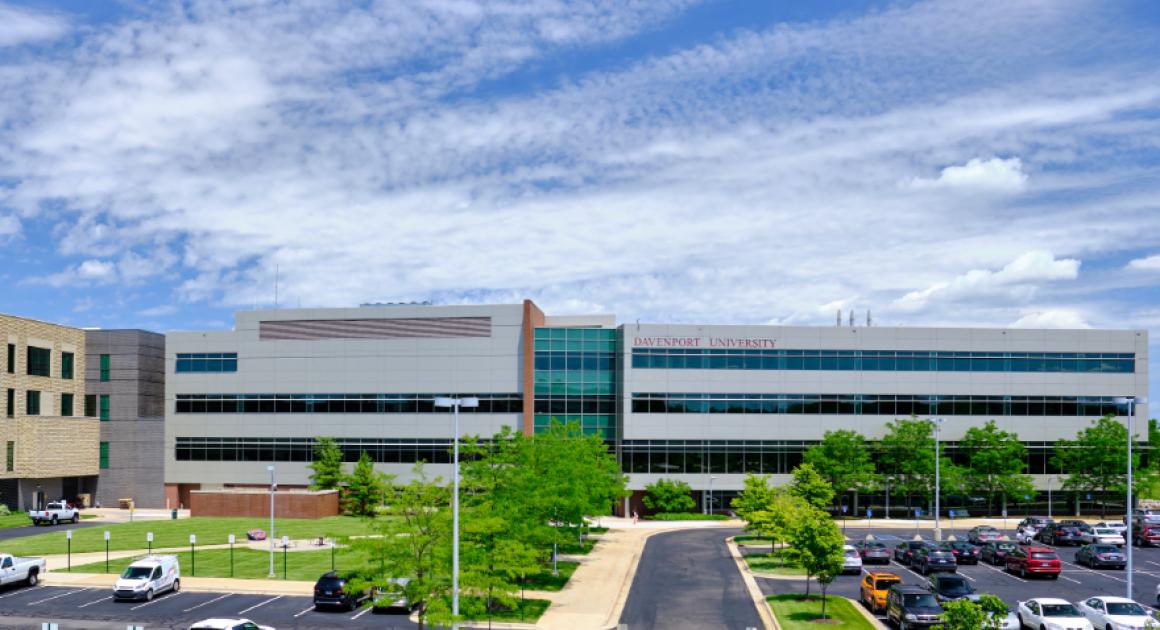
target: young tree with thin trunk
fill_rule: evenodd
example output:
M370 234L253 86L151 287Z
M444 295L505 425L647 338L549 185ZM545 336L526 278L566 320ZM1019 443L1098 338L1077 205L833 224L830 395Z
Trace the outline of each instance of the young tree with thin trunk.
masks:
M393 476L389 476L374 469L374 464L369 454L363 451L351 475L347 476L345 490L343 494L343 502L345 511L349 514L357 516L373 516L379 507L383 505L386 488L393 481Z
M860 491L872 483L874 472L874 465L871 459L871 450L862 435L852 430L825 431L822 441L806 450L802 461L812 466L835 490L835 502L848 491Z
M834 487L815 470L813 466L804 462L792 471L792 479L789 485L789 493L800 498L813 507L823 510L830 504L834 496Z
M310 476L310 490L322 490L337 489L346 477L343 470L343 452L334 438L326 437L316 437L313 447L313 456L312 461L308 466L312 472Z
M1127 427L1113 415L1109 414L1078 433L1075 440L1059 440L1056 444L1053 462L1067 477L1063 485L1064 489L1080 492L1097 492L1106 496L1110 492L1121 493L1126 491ZM1139 449L1134 449L1132 460L1133 469L1139 466ZM1101 518L1106 518L1106 501L1101 501Z
M1023 474L1026 460L1026 449L1016 434L998 429L994 419L981 427L970 427L958 444L960 451L965 452L969 462L964 470L966 488L973 493L983 494L987 499L988 515L993 514L995 499L1014 496L1019 497L1034 492L1033 483L1028 475Z
M845 539L837 525L825 512L811 505L803 503L795 512L788 528L787 539L792 554L807 573L807 584L805 598L809 598L810 581L816 576L835 576L841 572L844 561L844 549Z

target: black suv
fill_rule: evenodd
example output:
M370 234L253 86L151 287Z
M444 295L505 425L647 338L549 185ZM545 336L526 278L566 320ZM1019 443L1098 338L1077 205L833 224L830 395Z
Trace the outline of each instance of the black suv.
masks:
M1084 524L1082 521L1070 520L1065 520L1057 523L1049 521L1046 525L1038 534L1039 539L1044 543L1055 546L1068 545L1077 545L1082 544L1080 526Z
M915 550L911 558L910 568L924 575L937 571L957 572L957 563L952 551L931 544L927 544Z
M966 599L974 601L979 600L979 595L965 577L957 575L934 575L930 579L928 588L935 597L939 604L951 601Z
M981 550L981 560L985 561L992 565L1005 565L1006 555L1016 548L1016 544L1008 541L992 541L984 544Z
M370 588L359 591L352 590L348 585L353 576L343 575L330 571L321 576L316 583L314 588L313 601L315 608L332 607L337 607L347 611L352 610L365 601L370 599Z
M887 595L886 613L887 619L897 625L900 630L910 630L914 628L929 628L942 623L942 616L943 610L936 600L934 595L920 587L912 586L894 585Z
M928 541L916 540L901 542L895 548L893 554L894 560L903 565L910 566L914 551L926 545Z

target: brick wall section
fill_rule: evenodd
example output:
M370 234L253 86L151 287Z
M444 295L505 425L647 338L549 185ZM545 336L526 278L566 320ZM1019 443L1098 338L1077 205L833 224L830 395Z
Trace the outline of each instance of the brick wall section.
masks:
M221 517L225 516L244 517L268 517L270 496L268 491L191 491L190 496L190 504L191 516L198 517L205 516ZM302 518L315 519L339 515L338 491L331 490L314 492L277 492L275 498L275 517L280 518Z
M0 315L0 478L41 478L96 475L99 467L98 430L94 420L83 418L86 368L84 330L7 315ZM27 375L27 349L30 344L51 349L50 377ZM29 390L41 392L41 416L25 415L27 395ZM72 352L74 356L74 375L72 379L61 379L61 352ZM74 397L73 417L65 418L60 417L61 393L71 393ZM14 471L6 471L6 443L10 441L15 442ZM8 388L15 389L14 416L9 419L6 414ZM16 345L14 374L8 372L7 347L10 343Z

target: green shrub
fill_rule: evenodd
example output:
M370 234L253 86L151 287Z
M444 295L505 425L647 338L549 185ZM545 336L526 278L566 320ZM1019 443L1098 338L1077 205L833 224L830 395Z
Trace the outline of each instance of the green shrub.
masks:
M645 490L646 494L642 500L643 505L650 510L663 513L673 513L686 511L694 508L696 504L693 498L689 484L683 481L667 479L662 478L651 484L646 485Z
M11 512L9 508L6 504L0 504L0 516L10 516Z

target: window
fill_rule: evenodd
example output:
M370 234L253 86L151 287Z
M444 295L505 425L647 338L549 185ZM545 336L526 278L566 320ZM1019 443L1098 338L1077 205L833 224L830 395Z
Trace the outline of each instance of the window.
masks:
M84 399L84 417L97 417L97 399L96 395L86 395Z
M38 391L30 390L26 392L26 415L32 416L40 414L40 392Z
M6 364L8 373L15 373L16 368L15 364L16 360L16 348L15 344L8 343L7 346L7 360Z
M109 442L99 442L99 468L103 470L109 468Z
M99 417L101 421L106 421L110 420L110 395L99 395Z
M74 378L74 353L68 352L62 352L61 359L61 378L71 380Z
M215 372L237 372L237 353L178 353L176 360L176 373Z
M99 366L100 370L99 375L99 380L102 382L108 382L110 379L110 355L106 354L102 354L99 358Z
M51 356L51 351L48 349L29 346L27 349L27 355L26 374L34 376L41 376L46 377L50 376Z
M8 418L14 417L15 401L16 391L11 388L7 388L6 405L6 414Z
M64 393L61 394L60 415L64 417L69 417L73 416L74 410L74 394Z
M5 468L6 472L14 472L14 441L8 441L6 445L6 461Z

